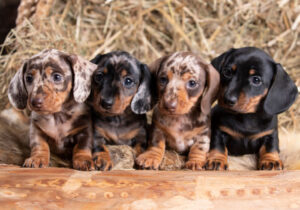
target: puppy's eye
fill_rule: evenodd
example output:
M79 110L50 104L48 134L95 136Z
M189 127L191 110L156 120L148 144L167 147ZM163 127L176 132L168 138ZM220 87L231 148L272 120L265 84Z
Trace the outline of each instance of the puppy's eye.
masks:
M250 79L251 84L253 84L255 86L260 86L262 83L261 77L259 76L252 76Z
M165 85L168 83L168 78L164 76L163 76L159 78L159 83L164 86Z
M103 79L103 75L104 76L102 72L97 72L94 77L94 80L97 82L99 82Z
M63 76L59 73L53 73L52 76L54 82L61 82L63 80Z
M32 74L27 74L25 78L26 82L29 83L29 84L33 82L33 78L34 79Z
M230 68L225 68L222 70L222 74L225 78L229 79L232 78L233 74L232 69Z
M187 84L187 88L195 88L197 86L197 82L194 80L189 80Z
M129 87L131 87L133 84L133 80L131 78L127 77L124 79L124 86Z

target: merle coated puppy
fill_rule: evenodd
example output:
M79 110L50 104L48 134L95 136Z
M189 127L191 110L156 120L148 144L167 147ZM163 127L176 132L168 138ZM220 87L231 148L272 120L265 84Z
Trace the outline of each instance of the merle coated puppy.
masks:
M258 169L265 170L283 169L283 164L279 157L279 146L277 120L277 115L287 110L294 102L298 93L297 87L279 63L276 63L270 56L260 49L252 47L244 47L246 48L231 49L218 57L212 60L212 65L219 71L221 79L220 89L218 99L218 105L213 108L212 115L212 136L210 148L210 152L206 168L212 170L223 170L228 168L227 155L258 154Z
M138 154L147 144L147 134L146 130L147 124L145 113L151 109L151 96L150 85L151 75L147 65L143 64L126 52L120 51L116 51L110 53L96 56L91 62L99 65L93 76L92 87L92 92L89 100L92 105L94 112L94 143L93 156L96 169L101 170L110 170L113 165L106 145L127 145L132 146L136 149Z

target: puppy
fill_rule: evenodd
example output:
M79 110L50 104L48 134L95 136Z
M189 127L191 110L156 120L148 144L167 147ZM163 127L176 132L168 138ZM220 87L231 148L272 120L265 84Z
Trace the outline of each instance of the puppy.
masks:
M68 54L52 49L50 50L45 50L27 60L17 72L11 81L8 92L8 96L11 103L16 109L24 109L27 107L31 110L30 137L31 156L25 160L24 167L46 167L49 165L50 151L67 157L73 155L73 168L80 170L91 170L93 167L91 152L92 146L92 128L89 108L83 103L90 94L91 78L93 72L97 66L77 56Z
M147 140L147 134L146 129L147 123L145 113L151 109L151 94L150 87L151 75L147 65L141 63L127 52L119 51L109 53L97 56L91 61L99 65L93 76L91 98L89 99L94 111L93 126L94 124L94 142L93 157L96 169L101 170L110 170L113 166L109 152L106 145L125 145L134 146L138 153L142 148L146 146Z
M158 100L153 112L152 132L151 141L152 145L148 150L137 158L137 164L143 168L158 169L164 156L166 144L171 148L182 154L188 153L188 158L185 167L194 170L201 170L205 164L210 141L210 115L211 105L215 99L217 94L219 83L219 75L212 65L207 63L195 54L188 52L178 52L171 55L160 58L149 67L156 80L156 84L152 84L157 87Z
M220 72L221 78L220 92L218 98L218 105L213 109L212 116L212 138L207 165L207 169L214 170L222 170L227 169L227 154L233 155L258 154L258 169L263 170L283 169L283 164L279 157L279 147L277 121L277 115L287 110L295 100L297 95L297 88L280 64L276 63L271 57L261 50L253 47L246 47L238 49L232 49L212 60L212 65Z

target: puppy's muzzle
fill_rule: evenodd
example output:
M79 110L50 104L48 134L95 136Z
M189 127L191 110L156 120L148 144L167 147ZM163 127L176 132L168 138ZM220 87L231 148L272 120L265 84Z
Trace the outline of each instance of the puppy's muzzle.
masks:
M114 102L113 98L105 98L103 99L102 99L100 104L102 105L100 106L107 110L111 109Z
M173 99L175 100L165 101L164 102L164 108L169 111L171 112L175 112L175 111L177 107L177 100Z
M42 97L35 97L31 99L31 103L32 107L38 109L42 108L43 104L44 101Z
M233 106L237 103L238 99L238 97L234 94L226 93L224 96L224 103L229 106Z

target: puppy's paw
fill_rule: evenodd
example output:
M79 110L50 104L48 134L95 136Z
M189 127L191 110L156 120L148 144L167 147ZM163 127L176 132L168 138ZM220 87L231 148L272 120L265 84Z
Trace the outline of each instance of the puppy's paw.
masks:
M153 151L149 150L151 151L146 151L146 152L142 154L137 157L136 162L141 168L148 169L152 169L157 170L159 167L162 161L163 155L156 153L158 152Z
M283 164L281 160L280 159L274 160L267 159L263 159L259 161L258 168L260 170L283 170Z
M89 156L83 155L81 156L76 156L76 158L73 158L73 168L77 170L88 171L94 170L94 164L92 158Z
M23 167L36 168L45 168L49 166L49 157L47 156L34 156L27 158L24 163L23 166Z
M187 169L196 170L203 170L205 167L205 161L201 160L193 159L195 160L188 160L185 165L185 166Z
M93 155L93 159L95 166L95 168L96 170L107 171L111 170L113 166L113 164L111 160L109 152L100 152L98 153L97 153Z
M226 160L216 159L215 159L211 158L213 159L208 159L205 166L206 170L227 170L228 168L228 164Z

